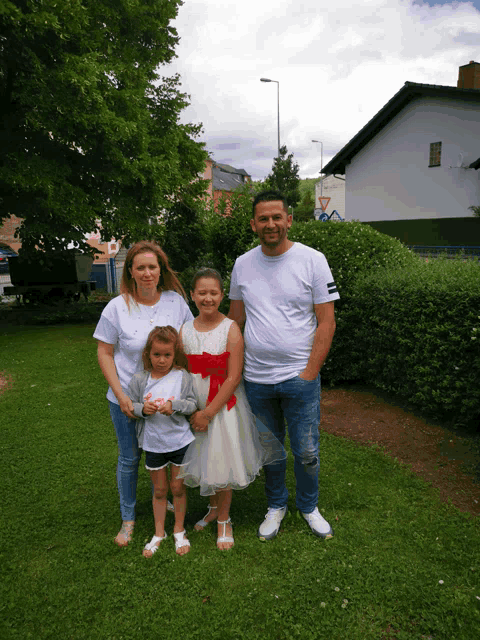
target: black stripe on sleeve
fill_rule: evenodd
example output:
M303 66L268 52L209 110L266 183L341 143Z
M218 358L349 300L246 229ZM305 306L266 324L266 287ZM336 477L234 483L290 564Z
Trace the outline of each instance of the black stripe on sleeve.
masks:
M335 282L332 282L327 284L327 289L329 294L332 294L337 292L337 288Z

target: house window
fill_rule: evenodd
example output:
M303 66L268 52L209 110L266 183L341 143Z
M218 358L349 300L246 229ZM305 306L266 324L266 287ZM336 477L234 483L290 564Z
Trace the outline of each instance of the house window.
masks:
M440 166L441 164L441 152L442 142L436 142L430 144L429 167Z

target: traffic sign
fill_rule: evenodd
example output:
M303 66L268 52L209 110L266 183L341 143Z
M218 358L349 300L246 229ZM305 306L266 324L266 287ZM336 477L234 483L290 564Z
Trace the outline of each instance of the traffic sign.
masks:
M321 209L325 212L326 209L331 199L330 197L318 197L318 201L319 199Z

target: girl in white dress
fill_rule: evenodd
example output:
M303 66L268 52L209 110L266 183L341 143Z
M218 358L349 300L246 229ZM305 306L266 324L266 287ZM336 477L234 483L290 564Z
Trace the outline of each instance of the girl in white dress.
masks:
M223 285L220 275L213 269L203 268L193 278L191 296L199 311L198 317L182 326L180 333L196 392L199 410L191 416L190 421L196 437L186 452L181 473L186 485L193 487L199 486L201 495L210 496L210 504L208 514L194 526L196 530L201 530L218 517L218 529L217 546L220 550L229 550L234 543L231 521L229 515L233 489L244 489L255 479L263 465L286 457L285 451L279 442L253 415L246 399L242 379L244 341L238 325L219 312L218 308L223 298Z

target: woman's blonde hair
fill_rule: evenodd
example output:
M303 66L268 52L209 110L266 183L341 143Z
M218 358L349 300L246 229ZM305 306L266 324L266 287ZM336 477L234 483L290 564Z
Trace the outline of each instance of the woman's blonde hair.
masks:
M160 276L157 288L160 291L174 290L182 296L186 301L186 294L176 274L169 265L168 259L165 253L160 246L153 242L147 241L140 241L135 244L128 250L124 265L120 289L120 293L124 296L129 308L131 299L135 300L136 287L136 283L132 275L132 267L135 256L144 253L151 252L156 255L160 269Z
M175 328L170 325L165 326L156 326L149 334L145 346L142 353L142 359L145 371L151 371L153 367L150 358L150 353L155 340L166 344L173 343L174 345L174 354L173 367L180 369L188 369L188 360L183 348L179 335Z

